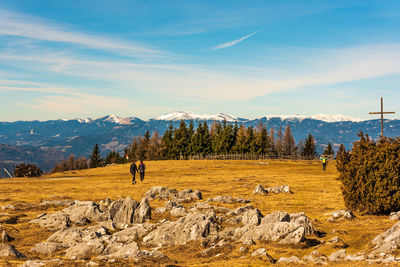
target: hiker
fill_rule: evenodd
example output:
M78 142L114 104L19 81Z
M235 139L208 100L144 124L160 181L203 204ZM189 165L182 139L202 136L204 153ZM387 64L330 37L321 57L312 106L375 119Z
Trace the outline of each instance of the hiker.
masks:
M141 160L138 168L140 175L140 180L143 181L144 179L146 166L145 165L143 162L143 160Z
M135 175L136 177L136 172L138 172L138 169L135 163L135 161L134 159L130 167L130 172L132 175L133 176L132 180L132 184L136 184Z
M322 160L323 171L327 170L326 169L327 163L327 157L326 159L325 155L322 155L320 158L321 162Z

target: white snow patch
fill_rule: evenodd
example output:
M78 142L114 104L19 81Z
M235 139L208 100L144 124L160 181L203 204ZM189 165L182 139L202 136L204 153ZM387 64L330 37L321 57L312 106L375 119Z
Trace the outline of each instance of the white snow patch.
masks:
M216 115L202 114L197 114L192 112L188 112L176 111L178 112L174 112L154 118L154 120L176 121L181 120L208 120L221 121L225 120L229 122L237 121L240 120L239 117L222 113L214 114Z

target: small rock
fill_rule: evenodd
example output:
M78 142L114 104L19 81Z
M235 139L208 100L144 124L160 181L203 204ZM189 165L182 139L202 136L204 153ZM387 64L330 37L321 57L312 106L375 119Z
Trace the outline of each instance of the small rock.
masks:
M243 253L247 253L249 249L248 247L241 246L239 249L239 251Z
M258 195L267 195L268 193L268 191L264 189L265 188L261 185L259 184L254 188L253 193L253 194Z
M264 189L270 193L277 193L275 194L284 193L290 193L288 194L294 193L289 189L291 188L287 185L279 185L281 186L276 186Z
M24 255L17 250L15 248L13 245L2 243L0 243L0 257L12 257L21 258L25 258L25 255Z
M325 243L327 244L334 248L346 248L350 245L347 244L341 239L337 236L336 236L332 238Z
M292 263L299 264L303 264L303 260L302 262L298 257L294 256L292 256L288 258L286 257L281 257L277 262L277 264L283 263L285 264Z
M334 252L328 257L329 261L334 262L335 262L345 259L347 255L346 256L346 251L347 250L344 249Z
M275 262L273 258L266 252L265 248L260 248L258 249L253 252L252 252L251 256L254 257L261 257L266 258L269 262L273 263Z
M4 229L1 235L1 240L5 242L10 242L14 240L14 238L8 235L8 234Z

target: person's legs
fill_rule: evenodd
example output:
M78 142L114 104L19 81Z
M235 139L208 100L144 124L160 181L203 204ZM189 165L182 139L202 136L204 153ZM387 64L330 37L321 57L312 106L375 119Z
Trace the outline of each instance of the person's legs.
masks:
M133 184L137 183L136 182L135 178L135 174L133 174L132 183Z
M140 178L142 182L144 179L144 175L145 173L144 172L140 172Z
M326 163L323 163L323 169L325 172L326 168Z

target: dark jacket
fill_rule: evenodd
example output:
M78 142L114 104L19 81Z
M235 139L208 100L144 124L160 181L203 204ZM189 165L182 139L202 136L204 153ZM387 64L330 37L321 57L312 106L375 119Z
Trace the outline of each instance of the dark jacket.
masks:
M130 167L130 170L131 174L136 174L134 173L138 172L138 169L135 163L132 163Z
M143 171L144 173L146 168L144 163L140 163L138 168L139 170L139 172L143 173Z

